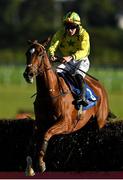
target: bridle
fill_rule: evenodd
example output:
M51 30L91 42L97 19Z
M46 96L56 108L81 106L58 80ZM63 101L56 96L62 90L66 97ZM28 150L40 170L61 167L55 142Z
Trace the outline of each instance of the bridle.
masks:
M40 75L42 76L44 72L44 67L46 71L52 70L54 71L51 65L49 66L51 67L47 67L47 65L45 63L44 57L46 54L46 50L44 46L38 43L33 43L39 45L41 47L42 51L41 53L37 51L37 55L36 55L37 57L36 58L38 59L38 63L35 64L31 63L27 64L26 67L26 68L30 68L33 74L33 75L37 76ZM65 96L66 94L70 93L70 91L64 92L61 85L60 84L59 78L57 74L55 71L54 74L55 72L58 80L58 82L61 87L60 93L56 96L50 96L54 99L56 99L61 96ZM33 59L32 58L31 55L29 58ZM26 54L27 56L27 53Z
M38 52L37 51L38 55L37 56L38 62L40 62L40 65L38 66L39 63L35 64L31 63L27 64L26 66L27 68L31 68L33 72L34 75L37 76L40 74L41 76L43 73L42 67L43 65L46 66L45 63L44 61L43 63L43 58L46 54L46 50L44 46L38 43L33 43L38 45L42 48L40 49L43 49L42 53ZM49 70L53 68L51 67L49 68L45 67L46 70ZM31 59L33 58L31 57L30 57ZM32 57L32 54L31 55Z

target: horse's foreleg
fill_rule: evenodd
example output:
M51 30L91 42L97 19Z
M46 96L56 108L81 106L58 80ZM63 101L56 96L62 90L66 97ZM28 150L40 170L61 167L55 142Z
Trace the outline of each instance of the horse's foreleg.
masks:
M44 157L47 149L48 143L51 137L55 135L62 134L66 134L71 132L72 131L72 127L71 123L67 118L65 122L65 120L60 121L50 128L49 128L47 132L45 133L44 138L43 145L42 143L41 149L39 153L39 164L41 172L43 172L47 169L46 168L44 160Z
M35 174L35 173L32 167L32 158L29 156L28 155L26 159L27 161L27 165L25 173L26 176L34 176Z
M33 160L35 159L35 155L36 145L35 147L36 139L37 131L36 124L34 124L33 137L32 135L33 139L32 137L29 142L28 149L29 153L28 151L29 154L26 158L27 164L25 172L26 176L34 176L35 174L35 172L34 172L32 164L33 164Z

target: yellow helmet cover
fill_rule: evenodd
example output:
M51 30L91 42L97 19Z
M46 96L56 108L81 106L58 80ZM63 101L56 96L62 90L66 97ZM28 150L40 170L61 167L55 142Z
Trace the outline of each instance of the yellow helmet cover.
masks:
M69 12L69 14L68 12L64 18L63 17L63 22L66 23L71 23L79 25L81 24L81 20L79 15L75 12Z

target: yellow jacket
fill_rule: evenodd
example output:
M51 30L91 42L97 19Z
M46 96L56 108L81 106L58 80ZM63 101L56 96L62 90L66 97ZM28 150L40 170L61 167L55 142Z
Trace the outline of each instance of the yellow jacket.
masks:
M65 29L63 28L62 28L54 34L54 35L51 42L50 46L48 50L49 55L54 56L57 50L59 50L63 56L74 56L72 57L76 60L79 60L89 55L90 51L90 44L89 35L86 30L81 27L83 26L79 26L79 32L72 36L67 35L67 33L65 33Z

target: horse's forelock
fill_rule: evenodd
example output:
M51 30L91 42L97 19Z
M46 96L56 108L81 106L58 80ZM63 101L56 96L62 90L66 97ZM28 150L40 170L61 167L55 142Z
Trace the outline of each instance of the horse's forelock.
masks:
M45 46L46 44L45 43L47 42L43 43L38 42L38 40L28 40L28 44L31 45L31 48L34 48L32 47L36 45L41 47L41 49L42 47L44 51L45 50Z
M35 43L35 45L39 46L42 51L42 49L45 50L45 48L42 44L38 43ZM35 48L36 48L36 47L35 46Z

